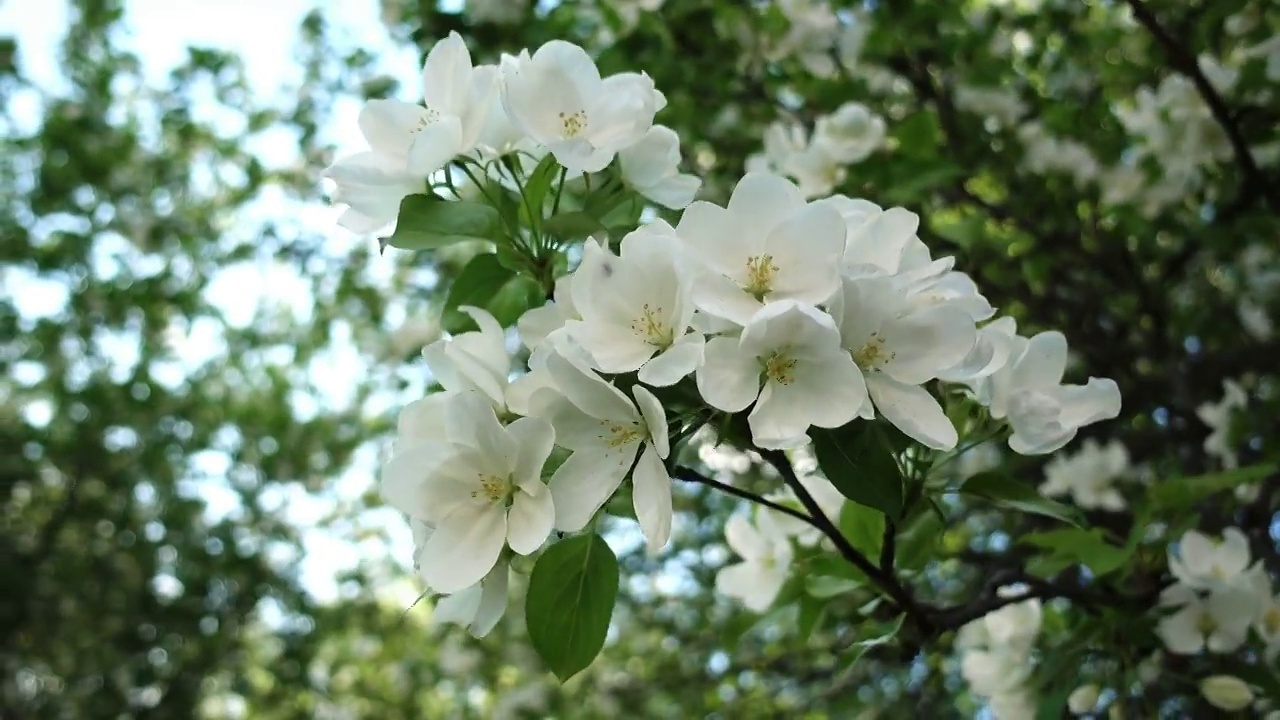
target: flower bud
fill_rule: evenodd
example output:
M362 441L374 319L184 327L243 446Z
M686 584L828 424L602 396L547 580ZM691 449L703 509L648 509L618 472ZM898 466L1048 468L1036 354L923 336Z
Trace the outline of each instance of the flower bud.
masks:
M1254 698L1253 693L1245 682L1236 677L1227 675L1216 675L1205 679L1200 684L1200 689L1203 696L1208 702L1218 708L1229 711L1241 710L1249 706Z
M1095 707L1099 699L1100 692L1098 686L1094 684L1086 684L1078 687L1072 692L1068 698L1067 703L1069 711L1076 715L1080 715L1091 712Z

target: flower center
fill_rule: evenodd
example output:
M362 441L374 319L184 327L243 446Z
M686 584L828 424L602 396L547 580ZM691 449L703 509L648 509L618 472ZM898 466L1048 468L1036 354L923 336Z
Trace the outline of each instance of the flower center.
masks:
M479 489L471 491L470 496L475 499L484 499L490 502L504 502L511 497L514 487L510 477L501 477L483 474L478 476Z
M853 360L860 368L866 371L872 371L879 370L896 356L896 353L885 349L885 340L874 332L865 345L860 349L852 353Z
M1262 623L1266 630L1268 635L1280 634L1280 605L1272 605L1263 615Z
M437 122L440 118L439 112L429 107L421 108L414 126L408 131L412 134L416 134L424 130Z
M769 253L756 256L750 256L747 260L747 282L744 289L758 300L762 300L765 295L771 292L771 286L774 275L780 268L773 264L773 257Z
M789 356L783 351L778 351L764 360L764 373L767 379L785 385L791 384L794 380L794 371L797 361Z
M1204 636L1208 636L1214 633L1218 628L1218 623L1212 615L1208 613L1201 613L1197 619L1196 624L1196 628L1199 633Z
M600 421L605 430L605 434L600 436L609 448L618 448L638 442L646 438L647 434L646 430L638 424L632 423L618 423L610 421Z
M559 117L561 121L563 135L567 138L575 138L582 134L586 131L588 123L587 115L584 110L579 110L572 113L559 112Z
M1218 580L1226 580L1227 573L1221 565L1214 563L1210 569L1210 575Z
M659 317L664 309L645 303L642 307L640 316L631 322L631 328L636 335L644 338L648 344L664 349L670 346L673 342L673 331Z

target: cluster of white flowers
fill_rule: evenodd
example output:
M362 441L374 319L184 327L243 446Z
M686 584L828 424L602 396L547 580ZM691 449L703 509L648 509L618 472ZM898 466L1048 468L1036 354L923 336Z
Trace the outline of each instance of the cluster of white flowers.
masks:
M1025 153L1022 163L1028 171L1039 174L1060 173L1070 175L1078 186L1085 186L1097 179L1101 171L1100 164L1089 148L1079 141L1050 134L1041 123L1032 121L1021 125L1016 132L1024 147Z
M1251 629L1255 631L1265 647L1265 655L1273 660L1280 651L1280 598L1276 597L1267 573L1260 562L1252 565L1247 537L1237 528L1227 528L1220 539L1207 536L1194 530L1186 532L1169 555L1169 567L1177 581L1161 594L1160 606L1175 610L1160 621L1158 631L1166 646L1173 653L1191 655L1207 650L1212 653L1232 653L1246 643Z
M960 84L955 88L953 99L956 107L961 110L986 117L995 129L1015 127L1026 112L1026 106L1016 92L1007 88L986 88Z
M1224 468L1231 469L1237 467L1238 461L1231 435L1232 423L1236 413L1247 406L1248 398L1243 388L1238 382L1228 379L1223 382L1224 395L1218 402L1201 404L1196 410L1197 416L1211 431L1204 441L1203 449L1209 456L1217 458Z
M955 647L961 654L961 673L973 693L984 698L996 720L1018 720L1034 718L1038 709L1031 681L1034 664L1033 654L1042 623L1042 608L1039 600L1031 599L1005 606L963 626L956 636ZM1018 593L1016 588L1001 588L1000 595L1005 596Z
M774 122L766 130L763 138L764 152L747 158L747 169L751 172L773 172L788 176L797 182L804 198L813 198L829 195L844 179L847 166L863 161L883 145L886 132L885 121L860 102L848 102L839 107L834 113L821 116L816 120L811 138L803 125L792 122Z
M1091 439L1085 441L1076 453L1058 455L1048 462L1044 469L1046 480L1040 486L1040 493L1049 497L1069 496L1074 504L1085 509L1101 509L1116 512L1123 511L1127 506L1124 497L1116 487L1116 481L1124 477L1130 467L1129 453L1123 444L1114 440L1103 446Z
M1240 254L1236 264L1242 275L1239 286L1234 289L1239 293L1238 311L1242 326L1250 335L1261 341L1269 340L1275 333L1275 323L1266 308L1280 298L1280 255L1270 245L1257 244L1246 247Z
M1119 414L1120 396L1114 381L1091 378L1086 386L1062 385L1068 346L1059 332L1020 337L1011 318L990 321L996 312L952 258L935 259L917 235L918 215L838 195L811 202L797 185L771 172L748 172L725 205L691 200L700 182L678 172L679 138L652 120L666 101L646 75L627 72L603 78L583 48L558 40L501 60L499 65L474 65L460 37L453 33L430 51L423 71L423 105L375 99L361 112L359 125L371 149L329 167L336 199L349 205L341 223L364 232L395 221L402 200L459 164L495 174L506 164L516 185L520 162L551 158L573 177L612 169L633 192L684 213L675 225L655 219L626 234L616 246L595 237L584 241L577 269L555 281L553 301L525 313L515 325L529 355L527 372L520 372L503 326L484 309L462 307L479 329L435 341L422 353L441 390L404 407L381 480L384 499L410 518L417 543L415 565L429 589L447 596L437 611L482 636L505 611L509 563L540 550L554 531L581 532L628 479L637 520L652 553L666 546L672 531L671 427L686 428L714 414L745 413L754 448L792 450L808 444L810 427L833 428L881 416L929 449L952 450L959 437L939 398L968 397L1011 426L1010 448L1023 455L1051 452L1070 440L1081 426ZM789 562L791 536L808 545L819 539L807 528L759 515L753 525L740 516L729 527L730 544L746 561L721 573L721 588L755 607L769 599ZM814 144L828 159L865 157L883 133L883 122L852 103L818 122ZM804 481L834 517L844 499L815 475Z
M773 44L769 52L770 59L775 60L792 57L799 61L807 71L818 77L829 77L835 73L836 66L831 52L841 33L841 25L839 19L826 0L778 0L776 6L789 22L785 35Z

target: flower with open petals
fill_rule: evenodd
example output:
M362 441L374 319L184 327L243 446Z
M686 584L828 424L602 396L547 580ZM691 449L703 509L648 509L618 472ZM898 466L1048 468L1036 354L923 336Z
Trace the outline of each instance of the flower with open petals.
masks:
M1221 539L1212 538L1194 530L1187 531L1179 541L1177 554L1170 552L1169 559L1170 572L1183 584L1194 589L1211 589L1234 583L1247 568L1250 561L1250 552L1248 540L1238 528L1230 527L1224 530Z
M604 169L619 151L640 141L649 130L658 107L658 97L650 77L640 74L624 72L602 79L594 62L583 48L568 42L552 39L530 55L504 57L502 90L504 104L516 125L538 142L546 146L562 166L573 173L593 173Z
M786 580L793 554L788 535L777 525L774 511L763 509L757 511L754 523L742 514L731 515L725 526L726 541L732 550L742 558L741 562L726 566L717 573L715 585L718 592L737 599L753 612L761 613L769 608Z
M504 547L524 556L537 550L550 534L554 517L551 494L541 480L541 470L553 447L554 433L548 422L537 418L522 418L504 427L499 423L490 400L475 392L440 393L406 407L402 413L394 453L381 471L382 496L401 512L433 528L420 553L419 573L435 592L455 593L482 581L497 564Z
M573 452L548 481L556 508L555 527L570 532L582 529L617 490L634 463L632 474L634 510L651 552L662 548L670 537L672 518L671 480L663 462L669 454L668 424L659 400L642 385L633 386L634 401L587 367L561 355L551 354L546 359L546 367L555 387L536 392L531 401L532 413L549 421L556 430L556 444Z
M675 231L707 269L695 288L695 302L700 310L744 326L764 303L788 299L815 305L826 302L839 286L838 261L844 248L845 228L842 218L833 208L819 203L806 203L796 185L779 176L766 173L748 173L736 186L726 208L703 201L693 202L685 211Z
M695 370L703 352L703 334L689 331L694 311L692 274L681 267L681 248L670 226L660 219L626 235L621 242L621 256L616 256L590 240L584 245L583 260L573 276L573 305L580 310L581 320L567 320L565 327L572 338L593 357L597 369L610 374L638 371L640 381L653 386L670 386Z
M1243 587L1224 587L1202 594L1182 584L1174 584L1165 589L1160 598L1160 605L1167 607L1178 607L1177 611L1159 620L1157 632L1170 652L1188 655L1196 654L1205 649L1215 653L1232 653L1246 642L1250 626L1256 614L1257 600L1251 590Z
M755 403L748 420L755 444L762 448L795 448L808 442L807 432L810 426L829 428L840 427L855 418L866 403L866 385L851 356L840 347L840 335L832 318L814 307L790 299L766 304L748 322L739 337L717 337L707 342L702 363L696 374L697 388L708 405L727 412L738 412Z
M696 176L679 172L680 154L679 138L674 131L664 125L653 125L637 143L618 152L622 177L625 182L646 198L665 207L677 210L685 208L690 204L701 185L701 180Z

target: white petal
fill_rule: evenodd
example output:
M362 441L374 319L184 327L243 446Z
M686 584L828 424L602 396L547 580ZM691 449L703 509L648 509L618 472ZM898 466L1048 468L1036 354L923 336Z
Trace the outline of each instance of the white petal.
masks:
M635 511L650 553L655 553L666 545L671 533L672 515L671 480L652 443L647 442L633 473L633 501Z
M736 281L722 274L709 271L700 277L694 287L693 299L697 309L714 316L728 320L737 325L745 325L761 308L762 304L738 285Z
M660 402L649 390L641 385L634 385L633 390L637 405L640 410L651 441L658 453L659 457L665 459L669 453L668 423L665 415L665 411Z
M868 390L875 407L892 423L910 437L931 448L942 450L950 450L956 446L958 439L957 431L937 401L922 387L900 383L878 372L867 379Z
M804 198L795 184L778 175L770 173L747 173L735 187L726 209L732 214L740 227L752 228L763 237L805 205Z
M679 148L679 138L670 128L660 125L653 125L641 140L619 153L619 162L623 178L628 183L640 190L651 188L675 171L680 159Z
M438 592L453 593L479 582L494 566L505 544L507 515L503 508L494 504L483 506L461 506L441 520L425 548L421 573L425 581Z
M460 119L453 116L443 116L415 134L408 149L407 169L410 173L426 177L442 168L460 152L462 140L462 128Z
M452 31L447 37L434 45L425 60L422 73L423 97L427 106L437 111L460 117L464 114L471 89L472 77L472 63L468 49L461 36Z
M1038 334L1029 339L1027 347L1015 366L1011 380L1015 387L1031 387L1035 388L1052 386L1060 382L1066 367L1068 349L1066 339L1061 333L1054 331L1046 331Z
M505 612L508 604L509 567L506 562L499 562L481 582L482 594L474 615L474 619L470 626L470 633L475 637L480 638L486 636L494 628Z
M942 305L925 309L884 325L882 332L885 348L894 354L882 369L901 383L919 384L935 378L937 374L963 360L975 344L977 335L972 318L962 310L954 306Z
M508 513L507 541L512 550L521 555L527 555L537 550L551 533L555 518L555 512L551 492L544 492L534 495L519 490L514 496L513 501Z
M678 210L685 208L692 202L702 184L702 180L696 176L689 174L676 174L644 189L641 193L650 200L669 209Z
M380 494L389 505L412 517L425 520L429 505L425 488L436 468L450 457L450 447L443 443L421 442L408 447L399 448L383 466L380 473Z
M645 336L638 334L628 326L601 322L587 322L575 320L570 320L565 323L566 330L591 356L597 366L602 372L614 374L635 371L651 358L658 348L646 341Z
M766 251L772 254L780 268L772 284L771 298L791 298L814 304L825 303L839 286L839 258L844 246L845 232L844 222L837 211L828 206L813 204L797 211L772 230L765 242Z
M689 333L679 337L673 345L652 358L641 367L637 377L641 382L656 387L667 387L675 384L695 370L701 361L705 344L704 336L699 333Z
M474 621L483 596L483 590L481 584L477 583L447 596L439 598L436 602L432 612L432 620L439 623L451 623L468 626Z
M541 480L542 469L554 445L555 433L551 424L543 419L532 417L524 417L516 420L506 427L506 431L516 442L517 446L513 478L516 486L530 495L538 495L545 487Z
M624 453L619 449L605 449L575 452L556 471L550 480L549 485L554 504L556 529L568 532L580 531L612 495L621 483L635 456L635 446L627 446Z
M731 549L744 559L752 561L761 559L769 555L770 545L757 529L745 515L739 514L734 514L726 521L724 529L726 540Z
M619 390L587 368L583 368L561 355L556 354L548 357L547 366L558 390L571 402L589 416L602 420L614 420L632 422L639 420L639 415L631 401Z
M703 399L711 406L727 412L739 412L756 400L760 390L761 367L755 356L742 352L738 338L716 337L707 342L704 350L702 363L696 371L696 384Z

